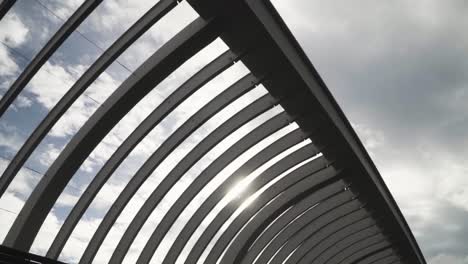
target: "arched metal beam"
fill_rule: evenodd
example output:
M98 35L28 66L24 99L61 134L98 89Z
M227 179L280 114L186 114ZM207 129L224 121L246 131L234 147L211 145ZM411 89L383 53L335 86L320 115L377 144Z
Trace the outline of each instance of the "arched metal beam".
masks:
M205 229L200 237L192 248L187 258L192 261L197 261L209 243L221 227L231 216L238 208L242 203L244 201L237 200L233 200L222 209ZM260 188L265 185L295 164L299 163L308 157L301 158L297 161L295 161L298 157L298 151L289 155L265 171L251 182L248 189L243 192L242 196L247 197L255 193ZM299 170L297 169L285 176L294 179L303 175L305 169L311 169L310 173L316 170L314 167L319 166L324 163L323 157L301 166ZM290 166L280 166L279 163L290 164ZM282 181L279 186L284 185L284 181ZM256 204L256 202L249 206L249 207ZM276 182L273 186L278 186ZM270 187L270 189L274 187Z
M306 138L306 136L299 128L279 139L255 155L240 167L233 173L217 188L209 196L196 211L192 216L174 241L163 262L164 263L174 263L186 244L203 220L211 211L224 197L235 184L249 175L265 163L287 149L297 144ZM244 196L249 195L244 193L242 195Z
M202 125L226 106L255 87L259 81L256 77L251 74L247 74L204 106L192 116L173 133L163 143L151 156L131 179L126 185L104 217L89 243L79 263L91 263L105 237L125 207L140 187L158 166L186 139Z
M150 237L142 251L137 261L139 263L148 263L151 259L156 249L172 225L180 214L199 192L223 169L234 160L247 150L265 138L289 124L293 120L284 112L277 115L253 130L229 148L200 173L197 177L175 202L158 225Z
M102 72L124 52L127 48L153 25L176 5L176 0L161 0L133 25L108 48L85 72L73 85L50 111L47 115L35 129L25 142L9 164L7 168L3 173L0 179L0 197L6 190L13 179L31 155L35 149L56 123L77 99L98 77ZM27 72L26 69L23 73ZM13 86L9 91L14 88Z
M280 263L288 258L288 256L298 248L304 240L314 235L322 229L333 223L340 218L349 216L351 219L368 217L367 211L362 208L362 203L356 199L351 199L344 203L342 199L339 203L335 202L331 202L325 206L328 210L323 214L311 220L312 217L305 217L303 222L301 218L283 232L281 236L275 239L276 240L275 247L269 246L265 251L267 256L273 256L271 259L272 263ZM310 214L314 214L314 210L311 210ZM278 244L282 245L278 249Z
M316 262L326 263L337 256L350 247L363 240L371 238L375 236L382 236L381 232L374 232L370 230L366 230L366 232L361 232L353 234L345 238L337 243L332 247L326 250L313 260Z
M338 193L334 192L327 193L330 191L325 188L317 191L319 193L324 191L324 195L320 201L315 200L314 204L318 203L315 207L300 215L300 217L294 220L291 224L287 225L276 234L273 237L266 245L264 241L258 241L265 245L262 251L259 253L257 262L261 263L269 261L282 246L286 244L291 237L300 232L305 228L312 223L314 223L319 220L326 223L326 221L320 219L330 219L337 215L336 210L345 207L345 209L351 201L353 206L358 201L353 201L354 194L348 191L344 191L346 184ZM256 247L256 251L260 249L260 247ZM242 253L238 255L242 258ZM251 256L250 259L254 260Z
M101 141L110 130L147 94L158 84L183 63L211 42L219 35L218 28L220 24L211 19L206 21L202 18L198 18L166 43L129 77L101 106L91 117L70 141L42 178L31 194L15 221L4 241L5 245L21 250L28 251L43 222L61 193L74 174L91 152Z
M73 230L99 191L112 174L120 165L123 161L146 135L156 126L174 109L184 101L188 97L196 91L222 71L231 65L238 57L234 55L231 51L226 51L194 75L163 101L128 137L111 156L93 179L68 216L48 251L47 256L56 260Z
M390 264L395 262L400 261L400 258L396 255L393 254L389 255L385 256L387 257L382 257L371 262L358 262L358 264Z
M363 209L359 210L361 211L357 211L337 219L332 222L315 233L303 240L299 246L295 249L293 254L289 256L286 262L288 264L304 262L305 263L309 263L312 261L302 261L307 254L309 252L316 246L320 244L323 240L341 230L346 226L349 226L349 223L355 223L367 218L371 215ZM300 236L305 237L302 233Z
M15 4L16 0L3 0L0 4L0 21L2 20L4 16L5 16L14 4ZM2 116L0 113L0 117Z
M372 264L377 262L380 263L380 261L388 259L390 259L390 261L393 261L399 258L395 255L395 254L394 250L391 248L388 249L387 249L378 253L368 256L365 258L361 260L356 261L355 263L358 264Z
M327 260L324 264L332 264L347 263L351 263L359 259L368 255L374 254L381 251L391 247L391 245L384 235L380 234L376 234L376 235L357 241L345 248L340 252L331 258Z
M273 235L275 236L265 248L262 258L269 260L280 248L285 247L292 239L297 237L298 233L303 234L306 238L309 233L306 234L309 225L313 225L320 226L320 221L328 216L334 210L342 208L345 204L357 202L353 200L355 195L351 192L342 190L338 193L328 193L328 197L322 200L315 206L303 214L298 215L297 218L278 233ZM259 216L256 216L240 233L225 254L225 258L227 259L231 258L236 260L233 262L241 262L247 254L248 247L268 222L262 217L260 212ZM266 230L265 233L272 231L273 230ZM294 249L296 245L291 248ZM262 255L260 252L258 256Z
M337 182L329 185L315 192L315 193L304 199L292 207L289 211L282 215L277 219L261 233L251 245L245 245L250 247L243 257L242 262L243 264L252 263L262 254L264 249L284 230L298 219L299 216L302 216L311 210L315 210L317 206L322 205L324 201L342 192L345 188L342 181ZM244 248L241 252L245 252Z
M380 241L382 242L371 243L367 246L362 247L358 249L352 254L348 256L344 259L339 262L339 264L344 263L351 263L355 264L361 260L385 250L391 248L391 243L387 241Z
M329 166L329 162L324 157L320 157L303 165L286 176L282 178L277 182L259 195L259 197L248 207L239 214L216 242L213 248L209 253L205 262L210 263L215 263L227 247L229 243L246 223L251 219L255 220L261 211L273 219L280 214L287 208L296 202L306 197L309 193L317 190L325 184L330 182L338 175L340 170L333 166ZM232 262L232 259L228 260L224 257L222 261L224 263Z
M86 0L72 15L61 27L33 59L3 96L0 100L0 118L4 114L7 109L25 87L27 84L37 72L52 55L74 31L103 0ZM12 5L15 1L6 0L6 5L7 9L9 4ZM0 189L0 194L3 194L4 189Z
M196 222L190 220L179 235L185 237L181 243L176 239L173 245L177 243L179 253L171 252L172 248L166 256L163 263L172 263L177 260L178 255L185 245L188 240L198 227L203 220L211 211L224 197L235 184L245 178L263 163L270 159L270 155L260 152L227 178L204 202L198 209L194 215L197 215ZM290 168L307 159L316 155L318 151L314 145L308 144L283 158L274 165L267 169L259 175L248 185L248 189L243 192L239 197L235 197L228 203L213 221L215 221L221 224L241 205L244 200L240 197L247 197L251 195L260 188L271 180ZM296 145L305 135L298 129L283 138L285 139L289 136L295 137ZM281 147L284 150L291 146L291 144L284 145L284 140L281 139L273 144L271 150L276 152L275 148ZM190 224L190 232L184 233L185 228ZM257 163L256 160L262 160L262 163ZM218 216L224 216L224 219L220 219ZM266 153L270 149L265 149ZM277 151L277 155L281 151Z
M301 264L319 262L325 262L323 261L329 257L326 256L334 255L334 250L338 248L349 240L354 236L367 237L373 235L381 231L376 224L372 217L368 217L358 221L340 230L321 241L314 247L309 250L299 263ZM321 260L315 261L318 257Z
M111 262L117 263L122 261L129 248L137 234L150 215L165 195L174 185L188 170L191 167L213 147L222 141L226 137L241 126L268 109L274 105L275 101L270 95L266 95L250 105L238 113L219 127L209 135L193 149L178 164L165 178L160 185L147 200L130 224L116 248L111 258ZM300 130L296 130L271 145L267 149L272 148L278 152L296 143L305 137ZM196 217L199 213L200 209L190 218L189 223L196 221ZM191 232L184 228L185 232L181 232L184 238ZM183 240L183 237L178 237L175 241ZM180 243L186 244L181 241ZM236 120L242 120L241 122ZM175 256L178 256L178 252Z

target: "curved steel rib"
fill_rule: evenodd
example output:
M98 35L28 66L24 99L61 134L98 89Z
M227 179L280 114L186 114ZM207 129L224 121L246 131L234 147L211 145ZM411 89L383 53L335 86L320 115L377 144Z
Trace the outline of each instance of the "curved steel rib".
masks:
M15 176L42 140L67 110L77 99L98 77L109 65L113 62L137 39L162 17L176 5L176 0L161 0L141 18L133 25L100 56L73 85L50 111L48 114L35 129L22 146L8 166L0 179L0 197L2 196ZM8 91L13 91L16 84ZM6 96L1 99L9 100ZM23 74L27 73L26 69ZM19 78L16 82L20 82ZM35 70L33 74L38 70Z
M152 234L145 246L136 263L148 263L151 259L156 249L172 225L180 214L192 200L203 188L209 182L223 169L230 163L244 152L271 134L288 125L291 119L285 112L277 115L253 130L229 148L200 173L196 179L191 184L177 200L165 215Z
M367 237L375 234L380 231L379 227L375 223L375 222L372 218L368 217L351 224L339 230L317 244L318 240L304 256L299 263L303 264L308 263L312 263L318 258L322 259L318 262L322 262L325 260L321 257L326 254L333 255L332 251L339 247L342 244L349 240L354 236ZM305 243L313 244L313 242L311 241ZM363 235L356 235L361 233Z
M174 241L163 262L164 263L174 263L177 259L186 244L203 220L211 211L224 197L230 188L268 161L287 149L297 144L306 138L306 136L300 129L296 129L276 141L255 155L251 158L228 177L226 179L221 186L215 189L196 211L192 216ZM249 191L247 193L243 193L243 196L248 195Z
M213 19L206 21L202 18L198 18L166 43L129 77L90 118L67 145L51 166L29 197L6 237L4 241L5 245L26 251L29 249L38 231L55 202L74 174L86 158L112 128L147 94L158 84L183 63L211 42L219 35L218 28L219 24L214 23Z
M268 216L272 219L281 214L286 208L305 197L312 192L316 191L320 185L330 183L338 175L340 170L332 166L328 166L329 162L324 157L320 157L303 165L281 179L266 190L248 207L240 213L223 233L219 239L215 243L206 260L207 263L214 263L221 255L231 242L236 243L232 240L245 224L250 220L254 221L261 214ZM223 263L229 263L235 261L232 259L228 259L225 254L221 261Z
M168 174L164 179L152 193L144 204L140 209L124 233L111 258L110 262L117 263L122 261L136 236L154 209L169 191L185 173L211 149L219 143L230 134L251 120L273 107L277 101L267 94L258 99L254 102L240 111L218 127L191 150Z
M256 258L261 256L263 252L274 240L277 237L290 225L297 221L299 216L303 217L307 217L307 212L313 209L314 210L318 209L316 207L321 205L324 201L344 191L345 185L341 180L337 182L329 185L315 192L298 203L290 210L281 216L270 226L262 233L257 237L248 250L242 260L242 264L253 263ZM241 252L245 252L245 247L239 251Z
M91 263L102 242L122 211L139 188L166 157L197 129L217 113L223 108L235 100L255 87L258 83L258 79L251 74L248 74L217 96L192 116L173 133L163 143L151 156L131 179L125 187L104 217L88 245L79 263Z
M60 28L34 58L7 91L0 101L0 118L4 114L7 109L25 87L27 84L37 72L52 55L74 31L103 0L86 0ZM7 0L6 2L7 6L10 2L15 2Z
M234 63L237 58L231 51L226 51L194 75L163 101L131 134L114 153L96 175L67 217L54 241L48 251L47 256L51 258L57 258L78 222L99 191L112 174L129 154L148 133L164 119L167 115L187 98L216 76L222 71Z
M296 237L300 237L299 241L302 240L301 243L288 258L286 262L287 264L295 263L299 263L307 253L323 240L338 230L342 228L349 225L349 223L354 223L366 218L370 217L369 213L363 207L361 209L352 213L343 216L334 220L316 232L312 234L302 235Z
M357 241L341 251L330 259L325 262L326 263L334 264L345 263L352 263L360 258L367 257L365 256L371 255L386 249L391 248L391 244L386 238L383 234L377 234L362 240Z

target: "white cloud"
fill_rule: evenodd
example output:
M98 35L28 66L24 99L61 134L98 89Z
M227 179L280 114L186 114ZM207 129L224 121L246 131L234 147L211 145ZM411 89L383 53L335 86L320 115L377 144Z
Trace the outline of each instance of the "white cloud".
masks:
M9 12L0 22L0 41L5 43L11 47L18 47L26 41L29 31L16 14ZM12 76L19 70L18 66L15 61L10 55L6 46L0 43L0 76Z
M48 109L51 109L73 84L75 80L68 70L60 65L46 62L42 67L31 80L28 86L28 91L35 95L34 99Z
M5 123L1 122L0 123L0 146L3 147L7 148L7 151L15 153L21 146L23 144L24 138L20 133L20 131L15 127Z
M24 43L28 36L29 31L22 22L16 14L10 12L0 21L0 40L14 47L16 47Z
M70 17L74 11L78 8L80 4L82 4L83 0L69 0L65 1L55 0L49 0L47 3L47 7L50 9L58 16L62 19L66 19ZM47 9L43 11L46 12L47 17L58 20L58 18L54 16L51 16Z
M439 254L428 260L428 263L431 264L467 264L468 262L468 256L463 257L446 254Z

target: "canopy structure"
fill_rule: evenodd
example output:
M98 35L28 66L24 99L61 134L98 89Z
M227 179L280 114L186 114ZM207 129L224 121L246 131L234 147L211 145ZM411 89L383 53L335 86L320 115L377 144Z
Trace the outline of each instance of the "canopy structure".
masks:
M136 263L175 263L194 234L203 225L204 229L187 252L186 263L330 263L426 263L417 243L398 207L362 144L321 78L270 2L266 0L187 0L200 16L165 43L116 89L91 116L67 144L35 187L10 229L3 243L1 257L22 257L23 261L45 262L57 260L74 229L100 190L133 149L157 126L181 104L208 83L237 63L243 63L249 72L205 104L165 139L136 172L108 210L81 256L80 263L91 263L109 231L137 191L158 167L188 138L201 126L235 101L261 85L268 91L234 113L201 139L177 163L151 193L124 232L110 259L111 264L122 262L146 221L165 197L180 181L184 174L206 154L246 124L273 109L277 112L234 142L209 163L178 196L153 230ZM41 227L59 197L85 160L109 132L146 96L183 64L219 37L229 49L204 66L163 100L136 128L112 154L92 180L64 221L45 257L35 257L28 253ZM147 30L179 4L177 0L161 0L111 45L80 77L40 123L11 161L0 179L0 195L4 194L18 172L54 125L94 80ZM0 102L1 116L47 60L102 1L86 0L46 44L11 86ZM291 124L298 126L278 137L223 178L222 182L212 188L172 242L166 256L155 255L173 225L199 193L231 163L253 147ZM248 179L248 184L243 192L227 201L210 221L206 220L215 207L219 206L236 184ZM0 17L5 14L15 1L5 0L0 5ZM264 169L249 179L260 167Z

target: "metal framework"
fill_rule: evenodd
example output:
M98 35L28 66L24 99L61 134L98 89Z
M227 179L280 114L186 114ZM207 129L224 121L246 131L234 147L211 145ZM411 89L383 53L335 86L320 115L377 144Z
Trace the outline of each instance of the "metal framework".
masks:
M261 83L269 92L241 109L211 132L184 156L152 192L126 230L111 257L110 263L122 263L136 237L154 210L187 172L211 150L240 128L279 104L284 111L264 122L238 140L212 161L177 198L156 226L138 258L137 263L148 263L155 258L162 263L174 263L203 222L234 185L289 149L303 144L267 168L251 181L242 195L232 199L214 216L189 251L186 262L195 263L206 253L205 263L310 263L426 263L424 258L404 218L373 163L346 118L312 65L270 2L266 0L187 0L200 16L162 46L122 83L78 131L50 167L30 195L4 240L0 256L23 261L52 262L58 258L74 229L103 186L136 146L178 106L237 61L244 63L249 72L197 111L162 143L133 176L107 212L83 253L79 263L91 263L109 231L137 191L168 156L209 119ZM60 195L87 157L118 122L150 92L181 65L219 37L226 43L229 49L199 70L155 108L124 141L100 169L63 223L45 257L34 257L28 253L41 227ZM75 83L35 129L18 152L0 178L0 195L4 194L17 173L51 129L76 100L127 48L177 5L177 0L160 0L105 51ZM103 0L86 0L55 34L23 71L0 101L0 117L43 65ZM209 194L179 232L167 254L162 257L154 255L172 227L196 196L226 167L248 150L293 122L299 127L276 140L246 161ZM5 0L0 5L0 19L7 13L15 1ZM242 208L245 198L256 195L256 199L247 207Z

